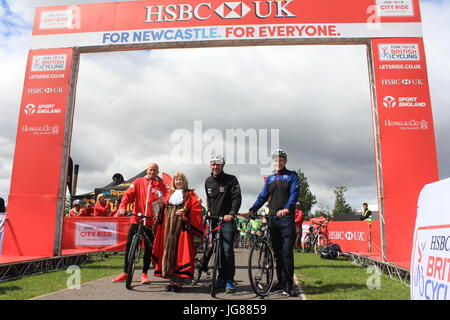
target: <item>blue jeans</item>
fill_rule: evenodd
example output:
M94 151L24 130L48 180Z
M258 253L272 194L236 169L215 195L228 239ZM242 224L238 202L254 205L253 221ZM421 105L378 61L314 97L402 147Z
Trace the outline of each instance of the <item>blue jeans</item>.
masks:
M295 227L294 216L290 216L278 217L272 214L269 218L270 231L275 258L278 283L282 285L286 289L292 289L294 272L294 261L293 252L296 236L296 231Z
M229 222L223 222L221 231L222 237L221 264L222 268L219 269L218 280L228 280L233 281L235 274L235 266L234 243L236 229L235 224L233 220Z

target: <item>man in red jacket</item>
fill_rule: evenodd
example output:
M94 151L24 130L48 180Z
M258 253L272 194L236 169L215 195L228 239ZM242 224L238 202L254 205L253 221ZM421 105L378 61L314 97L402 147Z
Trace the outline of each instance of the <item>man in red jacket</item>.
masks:
M152 205L155 201L161 200L161 198L167 195L167 190L166 186L162 181L157 179L159 171L159 166L155 163L150 163L147 168L147 175L141 178L137 178L130 186L125 193L120 204L118 212L119 215L123 215L128 204L134 202L135 202L133 213L141 213L147 216L146 223L147 228L143 229L149 239L153 242L153 233L151 228L155 218ZM140 222L141 217L131 216L131 225L129 230L125 256L124 271L117 277L113 279L113 282L121 282L126 281L128 265L128 256L132 240L138 229L138 225ZM151 255L151 249L145 245L143 271L141 278L141 283L144 284L150 283L147 274L150 267Z
M295 217L295 221L297 237L296 236L295 246L296 248L300 248L301 246L302 230L302 226L304 219L304 215L301 209L300 208L300 204L298 201L296 204Z

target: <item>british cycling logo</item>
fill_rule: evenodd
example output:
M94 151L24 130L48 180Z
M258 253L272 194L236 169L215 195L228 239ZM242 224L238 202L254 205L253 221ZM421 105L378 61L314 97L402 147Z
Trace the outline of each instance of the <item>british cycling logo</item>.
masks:
M416 256L412 268L412 283L413 297L417 299L436 300L447 300L450 296L449 288L450 278L450 236L437 233L435 228L428 230L419 230L418 235L417 246L415 249ZM442 232L441 228L438 233Z
M379 57L381 61L420 61L419 47L418 44L379 44Z
M50 71L62 71L66 69L67 54L58 55L41 55L33 56L31 66L31 72Z

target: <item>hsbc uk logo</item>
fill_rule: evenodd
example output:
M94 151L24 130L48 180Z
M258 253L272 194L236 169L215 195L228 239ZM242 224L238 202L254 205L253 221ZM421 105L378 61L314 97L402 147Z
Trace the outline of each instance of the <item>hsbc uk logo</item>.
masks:
M329 233L329 239L332 240L337 240L356 241L365 241L365 232L353 231L332 231L330 232Z
M29 93L27 94L62 94L63 92L63 88L29 88L27 92Z
M275 18L286 18L297 17L292 13L288 7L295 0L278 1L252 1L252 7L243 2L223 2L214 9L210 2L201 3L196 5L186 4L177 4L150 6L145 6L146 10L146 16L145 23L187 21L192 19L196 19L201 21L209 19L215 14L223 19L241 19L248 15L253 10L255 17L262 19L274 17Z
M425 84L424 83L423 79L383 79L382 81L382 85L387 86L393 86L397 85L398 86L402 85L407 86L422 86Z

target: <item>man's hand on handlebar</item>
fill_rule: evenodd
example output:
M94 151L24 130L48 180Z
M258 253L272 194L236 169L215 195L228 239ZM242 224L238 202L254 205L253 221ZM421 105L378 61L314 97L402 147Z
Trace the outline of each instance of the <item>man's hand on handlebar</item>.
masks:
M231 215L225 215L223 219L224 222L228 222L233 220L233 216Z

